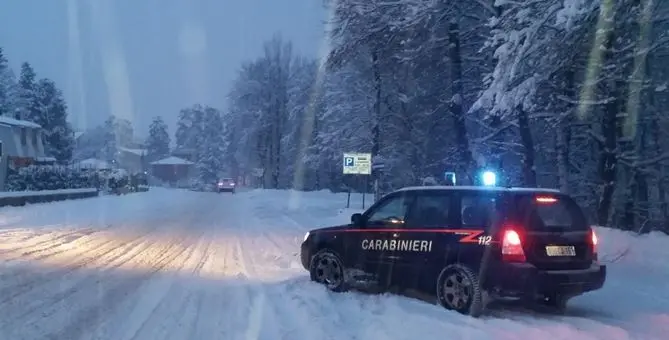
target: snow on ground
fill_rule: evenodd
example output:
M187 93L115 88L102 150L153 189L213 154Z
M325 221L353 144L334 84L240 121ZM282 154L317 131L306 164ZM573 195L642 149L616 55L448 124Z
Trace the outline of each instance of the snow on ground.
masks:
M351 213L361 206L360 196L353 197L352 209L345 209L346 195L317 192L254 190L233 195L162 189L154 189L145 193L0 209L0 333L3 339L402 339L531 339L535 338L568 339L662 339L669 331L669 291L666 287L669 271L665 264L669 250L669 238L661 235L634 237L622 232L599 229L604 260L611 261L609 278L603 290L574 299L568 316L550 316L512 308L496 310L481 319L472 319L415 299L400 296L353 293L334 294L310 282L297 257L304 232L314 227L347 222Z

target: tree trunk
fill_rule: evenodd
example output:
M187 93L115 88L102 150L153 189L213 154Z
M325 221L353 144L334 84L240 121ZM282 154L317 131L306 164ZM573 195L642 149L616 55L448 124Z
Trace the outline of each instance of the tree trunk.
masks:
M523 154L522 167L524 183L526 186L533 187L537 187L537 181L535 167L535 148L528 116L527 112L520 105L517 109L517 114L518 124L521 141L523 148Z
M382 89L382 82L379 61L379 57L377 51L372 51L372 61L373 83L375 95L374 99L372 116L371 119L372 125L371 129L372 135L372 148L371 146L372 161L379 156L380 148L380 127L382 116L381 111ZM380 180L382 177L379 171L374 171L372 180ZM380 196L379 192L374 192L376 197Z
M568 104L567 112L569 112L567 116L560 119L557 123L556 143L557 153L557 164L559 188L562 192L567 193L569 192L569 151L570 128L572 120L572 116L573 105ZM565 78L565 89L564 93L567 98L574 98L576 94L574 80L574 70L570 68L566 71Z
M456 136L456 144L459 150L459 159L463 165L461 172L469 182L464 184L473 184L474 180L472 176L475 172L475 167L468 137L463 108L463 84L462 59L459 34L460 34L459 26L457 22L450 22L448 34L449 42L449 53L451 69L452 87L452 96L449 105L449 110L452 117Z
M617 167L618 163L617 155L618 131L617 116L621 106L620 103L621 93L623 84L620 81L610 78L605 83L604 95L612 99L605 105L601 123L601 131L604 141L600 147L599 166L598 170L601 183L601 187L600 196L597 208L597 220L598 224L604 226L608 224L612 205L612 199L616 184ZM605 66L612 60L612 47L615 35L612 28L607 34L603 46L604 49L602 61Z

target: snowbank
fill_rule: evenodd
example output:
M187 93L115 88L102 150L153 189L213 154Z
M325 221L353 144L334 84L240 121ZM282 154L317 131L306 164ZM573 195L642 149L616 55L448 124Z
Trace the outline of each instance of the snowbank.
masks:
M358 193L351 193L349 209L347 206L347 193L333 193L328 190L312 191L308 192L293 190L265 190L258 189L245 193L252 199L261 202L266 211L262 214L273 215L288 215L299 225L311 227L309 229L327 226L349 223L351 214L363 211L363 195ZM366 193L364 208L366 209L373 204L373 195Z
M67 226L75 228L87 228L93 225L107 225L121 223L132 220L164 215L163 212L178 208L183 204L189 204L183 200L190 200L193 194L186 190L158 188L153 187L151 191L138 193L131 195L115 196L117 195L101 196L94 199L82 200L75 202L65 201L34 205L29 208L21 207L6 207L1 209L0 220L0 229L11 228L40 228L58 226L53 224L66 222Z
M596 230L599 240L599 244L600 260L604 263L614 263L622 265L629 265L658 268L666 268L667 259L669 258L669 236L658 232L641 235L626 231L601 227L597 227Z
M52 190L30 191L20 191L4 192L0 192L0 198L13 197L40 196L43 196L65 194L90 193L97 192L97 189L93 188L83 188L81 189L66 189Z
M0 192L0 207L9 206L22 206L29 203L41 203L59 201L94 197L98 195L97 189L93 188L85 188L81 189L63 189L53 190L31 191L22 191Z

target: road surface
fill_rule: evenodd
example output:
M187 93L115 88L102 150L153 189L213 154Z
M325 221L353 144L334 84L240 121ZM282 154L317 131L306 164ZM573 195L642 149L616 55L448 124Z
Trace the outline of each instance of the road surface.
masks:
M575 300L570 315L562 317L542 315L521 310L495 310L481 319L471 319L415 299L391 295L333 294L310 282L297 257L298 247L304 233L311 226L348 219L337 214L346 198L320 193L300 194L276 191L241 192L234 195L158 189L145 193L13 208L0 208L0 339L161 339L434 339L447 337L454 339L659 339L669 332L669 289L666 285L669 271L649 264L647 268L623 264L612 267L610 280L604 290Z

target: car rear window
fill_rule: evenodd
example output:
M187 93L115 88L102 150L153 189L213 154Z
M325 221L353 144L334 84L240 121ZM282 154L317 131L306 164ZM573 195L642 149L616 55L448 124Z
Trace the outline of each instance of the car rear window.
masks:
M588 223L581 209L572 199L565 195L547 194L524 194L518 196L516 200L516 207L518 216L528 229L538 231L567 230L583 230L588 228Z

